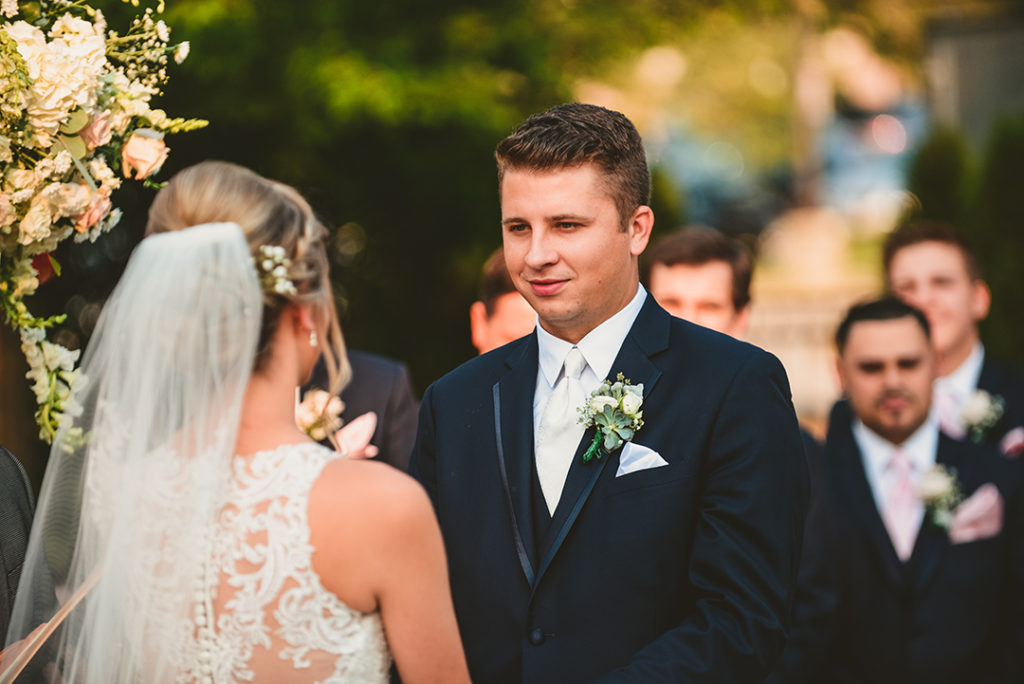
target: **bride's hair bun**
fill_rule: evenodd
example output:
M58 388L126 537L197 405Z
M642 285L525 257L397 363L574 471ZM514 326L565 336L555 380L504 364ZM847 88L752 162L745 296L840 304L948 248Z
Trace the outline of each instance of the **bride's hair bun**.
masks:
M264 303L255 369L261 370L269 357L270 341L283 311L290 303L311 304L326 319L329 339L322 347L333 391L337 391L348 379L350 372L332 295L326 244L328 233L306 200L292 187L266 178L242 166L222 161L206 161L179 171L157 195L150 209L146 230L147 235L180 230L205 223L234 222L242 228L254 260L262 260L262 249L271 246L283 249L283 258L288 261L286 279L295 286L282 292L269 288L264 289Z

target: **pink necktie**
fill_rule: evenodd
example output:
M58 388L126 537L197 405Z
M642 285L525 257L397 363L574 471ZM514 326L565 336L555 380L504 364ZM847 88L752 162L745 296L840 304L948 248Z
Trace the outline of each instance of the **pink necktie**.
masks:
M937 409L940 428L947 435L955 439L963 439L967 433L960 419L960 408L958 400L951 389L941 381L934 384L934 399Z
M896 450L892 455L886 469L892 473L892 480L886 498L883 514L883 518L898 557L904 562L910 558L916 538L917 532L915 523L916 499L911 479L912 463L902 451Z

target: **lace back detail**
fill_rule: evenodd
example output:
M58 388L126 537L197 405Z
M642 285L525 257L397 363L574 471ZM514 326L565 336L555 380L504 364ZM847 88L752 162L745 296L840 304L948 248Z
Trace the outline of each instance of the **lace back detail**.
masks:
M215 538L209 541L208 563L197 579L197 592L193 598L194 636L180 662L196 664L178 678L182 682L222 683L266 681L345 683L350 682L387 682L390 658L379 613L361 613L350 608L324 588L313 568L307 512L309 491L327 463L340 455L317 444L287 445L271 451L234 459L231 491L219 516Z

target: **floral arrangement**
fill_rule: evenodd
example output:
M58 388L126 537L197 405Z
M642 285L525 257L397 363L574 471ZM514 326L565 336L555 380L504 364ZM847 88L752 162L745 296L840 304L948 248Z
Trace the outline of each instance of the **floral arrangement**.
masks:
M597 427L593 440L582 458L585 464L595 458L600 459L618 449L626 442L630 441L642 426L643 384L633 385L620 372L614 383L607 379L593 391L579 411L580 415L579 421L587 427Z
M317 389L310 389L304 395L302 401L296 405L296 425L315 441L322 441L334 435L342 426L340 415L344 409L344 404L340 398L326 391Z
M19 332L38 406L36 416L41 438L51 443L65 417L76 415L75 391L86 381L75 367L79 354L47 340L47 329L63 321L64 316L38 317L29 312L24 300L38 289L41 271L59 273L59 266L50 254L66 238L94 241L117 224L121 212L112 206L111 195L125 177L149 183L168 155L163 135L193 130L206 125L207 121L170 118L150 103L166 82L169 58L179 63L188 55L189 43L169 44L170 28L158 17L163 11L163 0L134 18L124 35L108 29L103 13L79 0L42 0L20 3L15 0L0 0L0 151L0 303L9 324ZM140 0L123 0L137 7Z
M948 531L953 521L954 514L963 499L961 489L954 469L947 468L941 464L936 464L924 473L916 491L916 496L924 503L926 514L936 526Z
M1005 402L1003 398L997 395L993 395L982 389L977 389L965 403L961 411L960 419L972 441L981 443L987 431L996 425L1003 415L1005 410Z

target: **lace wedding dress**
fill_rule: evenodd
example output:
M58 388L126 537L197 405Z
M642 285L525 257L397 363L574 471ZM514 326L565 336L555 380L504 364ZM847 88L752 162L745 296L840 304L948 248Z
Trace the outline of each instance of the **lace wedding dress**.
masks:
M192 664L179 673L179 682L251 682L328 683L333 684L386 682L391 660L379 613L362 613L346 606L337 596L325 589L313 568L307 513L308 493L325 465L339 454L316 444L288 445L245 457L235 457L229 496L219 516L209 561L198 583L193 607L195 638L185 643L188 650L178 662Z

